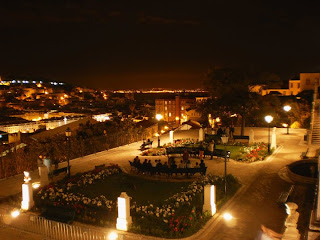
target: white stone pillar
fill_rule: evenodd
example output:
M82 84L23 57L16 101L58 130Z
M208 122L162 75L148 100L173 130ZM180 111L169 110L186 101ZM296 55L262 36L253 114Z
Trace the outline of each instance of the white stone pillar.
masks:
M251 144L255 142L254 137L254 130L252 129L250 130L249 139L249 144Z
M32 183L30 182L31 180L30 173L25 171L24 172L24 179L25 183L23 184L22 185L22 196L21 209L24 210L29 210L34 206L33 195Z
M203 128L200 128L199 131L199 141L204 141L204 133Z
M47 167L43 165L44 166L40 166L39 169L40 181L40 185L41 187L45 186L49 184L48 172L48 168Z
M270 149L276 149L277 145L276 147L276 127L274 127L272 133L271 142Z
M122 192L118 198L118 216L116 225L116 229L120 230L127 231L132 222L132 218L130 215L130 197L125 193L127 192Z
M169 142L172 143L173 143L174 139L173 132L172 129L169 133Z
M209 211L210 215L212 215L213 216L216 212L216 190L215 185L207 185L205 186L204 187L204 199L203 212Z

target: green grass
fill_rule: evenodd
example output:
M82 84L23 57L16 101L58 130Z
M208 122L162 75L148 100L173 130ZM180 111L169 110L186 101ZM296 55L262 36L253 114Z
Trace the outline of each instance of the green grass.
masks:
M122 192L126 192L131 198L132 196L132 201L135 201L139 204L145 204L149 202L155 204L159 204L164 200L170 197L176 193L181 191L191 183L189 182L166 182L162 181L150 180L122 173L118 175L111 176L104 180L80 189L78 189L79 192L89 197L94 197L102 195L106 196L108 200L109 199L115 201Z
M235 159L239 154L240 156L240 151L242 147L243 146L226 146L226 149L230 151L231 153L230 159L231 157L231 159ZM216 145L216 149L224 149L224 145Z

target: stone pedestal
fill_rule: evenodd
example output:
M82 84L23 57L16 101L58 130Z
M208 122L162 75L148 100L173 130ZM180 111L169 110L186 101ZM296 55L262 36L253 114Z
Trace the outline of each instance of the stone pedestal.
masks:
M169 133L169 142L172 143L173 143L174 139L173 132L172 129Z
M208 212L213 216L216 212L216 190L214 185L206 185L204 188L204 199L203 212L209 211Z
M48 172L48 168L47 167L43 165L44 166L41 166L37 169L39 169L40 183L40 185L41 187L45 186L49 184Z
M116 229L120 230L127 231L132 222L132 218L130 215L130 197L125 193L127 192L122 192L120 196L118 198L118 216L116 225Z
M254 137L254 130L252 129L250 130L249 139L249 144L251 144L255 142Z
M274 127L272 132L271 141L270 149L276 149L277 145L276 147L276 127Z
M24 210L29 210L34 206L33 195L33 190L31 181L30 174L29 172L24 172L24 179L25 183L23 184L22 185L22 196L21 209Z
M285 219L285 224L286 228L281 239L286 240L299 240L300 238L300 234L297 228L297 224L299 217L299 213L296 211L298 207L298 205L292 202L288 202L287 204L286 202L286 211L288 215L286 221Z
M204 141L204 133L203 128L200 128L199 131L199 141Z

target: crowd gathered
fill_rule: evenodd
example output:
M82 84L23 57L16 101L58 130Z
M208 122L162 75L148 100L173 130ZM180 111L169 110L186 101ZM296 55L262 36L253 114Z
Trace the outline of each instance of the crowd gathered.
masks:
M196 168L201 169L205 169L206 167L204 160L200 160L200 162L196 162L194 166L190 160L185 157L179 162L175 160L175 159L171 157L166 161L163 164L160 159L155 160L153 161L146 159L145 158L143 162L138 158L140 157L136 156L133 161L132 164L138 171L142 171L158 173L163 172L171 172L169 171L175 172L175 170L184 169L194 169ZM155 169L152 172L151 169Z

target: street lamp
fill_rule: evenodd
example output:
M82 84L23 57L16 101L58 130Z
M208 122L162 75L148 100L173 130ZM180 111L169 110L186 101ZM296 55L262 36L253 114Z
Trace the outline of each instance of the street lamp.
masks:
M267 115L266 117L265 115L265 120L268 124L268 153L270 153L270 124L273 120L273 117L271 115Z
M156 118L158 121L158 147L160 147L160 134L159 121L164 117L160 114L156 114Z
M67 148L67 166L68 180L70 177L70 162L69 164L70 160L70 141L71 133L71 129L69 127L66 129L65 136L66 134Z
M227 158L226 145L228 142L228 138L227 136L223 136L221 138L223 145L224 143L224 148L225 164L225 169L224 184L225 196L227 193L227 177L226 179L227 175Z
M291 110L291 106L287 105L286 105L282 108L287 112L289 112ZM287 129L287 134L289 134L289 124L288 122Z

